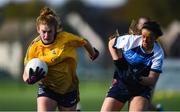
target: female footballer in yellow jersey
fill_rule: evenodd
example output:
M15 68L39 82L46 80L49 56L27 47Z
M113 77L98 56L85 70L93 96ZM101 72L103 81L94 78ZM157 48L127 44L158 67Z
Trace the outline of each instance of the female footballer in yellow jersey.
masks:
M28 78L24 71L23 80L29 84L33 84L40 80L38 94L37 103L37 107L38 111L52 111L57 109L64 111L74 111L79 100L79 96L78 79L76 74L77 60L76 48L79 47L85 47L85 48L89 54L90 58L93 60L97 58L99 53L96 49L92 47L90 43L85 39L79 37L67 32L63 31L62 28L58 22L58 18L54 12L46 7L41 10L40 15L37 19L36 22L37 27L37 31L40 35L36 38L33 41L29 47L24 61L26 66L27 62L33 58L39 58L44 61L48 64L48 73L44 78L43 75L44 73L42 68L37 67L35 71L30 70L29 72L30 74ZM36 76L33 78L30 76Z

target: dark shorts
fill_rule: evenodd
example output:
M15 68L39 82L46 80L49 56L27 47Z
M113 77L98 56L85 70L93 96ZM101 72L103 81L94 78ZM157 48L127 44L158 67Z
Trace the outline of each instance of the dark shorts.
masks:
M129 99L135 96L142 96L147 99L150 100L151 96L152 89L151 91L151 89L147 87L148 88L141 88L140 90L137 86L137 89L133 87L133 90L132 88L131 90L132 87L130 87L125 84L120 80L113 79L111 88L109 90L107 94L107 97L111 97L114 98L119 101L123 103L124 103L129 100L131 100Z
M52 90L48 88L43 85L39 85L38 93L38 97L44 96L50 98L54 100L58 103L59 106L67 107L71 107L75 105L79 102L79 95L77 90L64 94L60 94L55 92Z

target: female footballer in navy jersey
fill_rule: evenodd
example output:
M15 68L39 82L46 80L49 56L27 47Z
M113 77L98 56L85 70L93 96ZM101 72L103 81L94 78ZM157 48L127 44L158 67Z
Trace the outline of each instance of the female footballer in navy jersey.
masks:
M116 65L117 69L115 70L113 82L112 86L109 90L102 106L101 111L116 111L121 110L126 102L127 101L129 101L129 111L141 111L148 110L149 101L151 97L152 88L153 88L157 81L161 72L162 72L162 66L164 57L164 53L162 48L161 47L156 41L156 39L160 36L162 36L162 32L159 25L154 21L149 21L144 24L142 28L141 33L143 35L128 35L120 36L109 41L109 50L110 52L115 65ZM118 53L119 50L121 50L121 54Z

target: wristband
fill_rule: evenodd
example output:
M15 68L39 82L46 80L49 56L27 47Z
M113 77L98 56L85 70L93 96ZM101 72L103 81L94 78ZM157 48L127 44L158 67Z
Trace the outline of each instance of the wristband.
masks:
M124 70L128 69L128 66L126 61L122 58L121 58L117 60L114 60L114 62L115 66L119 69L126 69Z

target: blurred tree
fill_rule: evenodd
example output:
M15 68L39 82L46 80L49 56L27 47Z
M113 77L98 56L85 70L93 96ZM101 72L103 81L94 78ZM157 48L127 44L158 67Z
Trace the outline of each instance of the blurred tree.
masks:
M179 47L180 39L180 33L178 33L176 39L172 45L170 49L171 49L169 55L170 53L170 57L175 58L179 58L180 56L180 51Z
M179 11L180 1L178 0L161 0L155 1L151 0L150 2L149 0L149 4L151 4L151 8L152 6L151 11L154 13L152 13L153 15L152 16L164 26L166 26L173 21L173 20L178 19L180 20L180 15L178 15Z
M159 1L151 0L128 0L127 4L122 7L117 8L112 11L110 11L110 17L111 15L113 19L117 21L124 21L128 22L132 20L133 19L137 19L141 16L147 16L160 22L163 26L167 26L169 23L175 19L176 19L180 20L180 15L178 15L179 11L180 1L178 0L157 0Z
M4 7L2 11L3 15L6 19L7 20L17 20L28 19L33 17L38 16L39 12L39 11L41 8L42 7L46 4L45 3L41 1L31 0L27 2L25 2L19 3L11 1L10 3L5 6Z
M26 49L27 49L28 44L27 43L31 41L33 36L33 32L34 33L36 29L34 26L34 29L31 29L32 23L36 23L32 21L34 20L32 19L36 18L39 14L39 12L42 7L46 5L43 1L35 0L30 0L26 2L18 2L12 1L8 4L3 7L2 10L2 15L4 18L7 24L9 24L9 21L12 21L17 24L17 35L9 36L6 41L10 42L11 41L18 40L20 43L22 47L22 56L24 59ZM19 71L23 72L24 67L23 60L22 58L21 65L21 70ZM21 80L21 75L19 75L19 79ZM18 74L22 74L24 73L20 73ZM12 30L12 27L11 29L8 30Z

